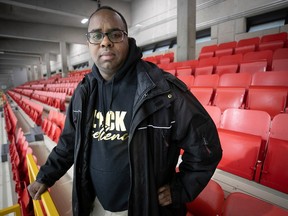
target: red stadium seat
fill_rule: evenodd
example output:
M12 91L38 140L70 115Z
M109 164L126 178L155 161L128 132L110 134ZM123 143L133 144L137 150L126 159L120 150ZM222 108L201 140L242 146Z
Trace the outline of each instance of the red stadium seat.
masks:
M271 34L262 36L261 39L260 43L265 43L275 41L282 41L286 42L287 40L287 32L280 32L282 33Z
M208 52L215 51L217 49L218 45L216 44L211 45L203 46L201 50L201 54L203 52Z
M243 56L242 54L235 54L237 55L221 56L219 59L218 65L238 65L242 62Z
M273 60L278 59L288 59L288 48L280 48L282 49L278 49L274 51L273 56Z
M189 66L179 66L181 67L177 67L176 70L177 71L176 74L177 76L182 75L193 75L193 68L192 68Z
M189 60L181 62L181 66L188 66L192 68L194 70L197 66L198 68L199 61L197 60Z
M216 70L215 73L218 74L219 74L220 78L223 74L236 73L238 69L238 65L234 64L236 65L222 65L216 66Z
M288 70L286 71L277 71L262 73L263 72L258 72L254 73L252 77L251 86L280 86L278 87L284 86L288 87Z
M212 66L208 66L204 67L199 67L195 68L194 76L195 74L195 76L204 75L211 75L213 73L214 69L214 67Z
M281 71L288 70L288 58L286 59L277 59L273 60L272 65L272 70L275 71Z
M217 168L250 180L254 180L257 173L260 173L260 169L263 161L264 151L268 138L271 119L268 113L262 111L238 109L226 109L223 113L220 126L218 129L220 139L223 150L223 156Z
M256 51L257 47L258 49L258 44L260 43L260 39L259 37L255 37L253 38L243 39L239 40L236 47L234 51L235 54L239 54L241 53L243 54L248 52L252 52Z
M237 42L235 41L230 42L220 43L215 51L215 56L221 57L220 56L232 55L234 53L234 49L237 45Z
M190 88L190 90L192 93L199 101L202 105L209 105L211 103L211 99L213 95L213 88L211 87L200 87L194 86Z
M249 73L237 73L233 74L224 74L220 77L218 86L221 87L242 87L248 89L251 83L252 75Z
M239 72L241 73L245 72L246 73L250 73L252 74L256 72L262 72L266 71L267 67L267 62L265 61L259 61L261 62L256 62L242 63L240 64L240 68Z
M203 215L207 216L212 215L216 216L217 215L221 215L224 203L224 193L221 187L218 183L211 179L207 185L203 190L198 196L196 199L191 202L186 204L187 210L190 215Z
M259 51L266 50L270 50L274 51L278 49L283 48L285 43L284 41L270 41L272 42L261 43L259 44L258 49Z
M212 51L210 52L206 52L202 53L204 52L199 53L199 55L198 59L201 59L214 57L215 54L213 50L213 53Z
M288 192L287 181L288 183L288 173L287 166L288 160L287 156L288 152L288 114L279 114L275 116L271 124L270 136L266 155L263 166L262 174L260 179L260 183L271 188L275 189L287 194Z
M218 129L219 136L221 144L223 151L223 155L221 160L217 168L230 173L241 177L250 180L254 180L255 172L257 164L262 141L260 136L256 136L254 135L231 131L226 130Z
M221 109L219 107L215 106L204 105L205 110L207 111L213 120L217 128L220 126L221 116Z
M267 63L267 69L265 70L271 70L272 66L272 63L273 51L269 50L262 50L264 51L253 52L249 52L244 54L243 57L243 63L256 62L266 61ZM241 67L240 68L241 70Z
M210 75L202 75L196 76L194 82L194 86L208 87L212 87L215 90L218 85L219 79L219 75L217 74L214 74Z
M229 108L240 108L244 105L245 88L237 87L218 87L216 90L215 97L214 97L212 105L217 106L221 109L221 112Z
M286 106L287 96L287 88L276 88L270 87L262 88L258 87L260 88L251 88L249 89L247 98L246 103L246 109L259 110L261 110L267 112L272 118L276 115L282 112L284 112Z
M229 194L224 203L223 214L221 215L226 216L241 216L245 215L254 216L286 216L288 215L288 211L281 208L277 206L246 194L239 192L234 192Z
M200 67L204 67L211 66L216 67L218 64L219 58L217 57L214 57L210 58L200 59L198 62L198 67L196 68Z
M194 76L192 75L180 75L178 76L177 77L177 78L184 82L186 84L189 90L193 85L194 83Z

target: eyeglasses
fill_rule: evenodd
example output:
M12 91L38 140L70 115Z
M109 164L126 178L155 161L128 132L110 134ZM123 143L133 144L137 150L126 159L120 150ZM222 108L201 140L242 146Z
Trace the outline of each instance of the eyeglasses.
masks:
M104 33L102 32L88 32L86 35L89 42L89 43L94 44L100 44L106 35L108 37L111 42L115 43L122 42L124 40L124 36L128 33L122 30L115 30L113 31Z

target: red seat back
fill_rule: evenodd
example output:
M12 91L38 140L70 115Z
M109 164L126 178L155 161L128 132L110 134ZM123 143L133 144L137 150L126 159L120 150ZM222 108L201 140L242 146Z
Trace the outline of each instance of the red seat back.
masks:
M216 89L216 93L213 101L213 105L218 106L221 110L221 112L229 108L241 108L244 102L245 90L245 88L237 87L232 88L228 87L219 87Z
M221 187L218 183L211 179L207 185L203 190L198 196L196 199L191 202L186 204L187 210L190 214L195 215L220 215L222 214L222 210L224 203L224 193Z
M249 73L237 73L233 74L224 74L220 77L218 86L223 87L242 87L248 89L251 83L252 75Z

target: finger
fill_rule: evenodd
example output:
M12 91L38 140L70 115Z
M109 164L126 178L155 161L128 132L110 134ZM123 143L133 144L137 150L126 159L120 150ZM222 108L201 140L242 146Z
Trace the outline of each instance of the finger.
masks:
M158 194L165 191L167 189L164 185L162 188L161 186L158 190Z

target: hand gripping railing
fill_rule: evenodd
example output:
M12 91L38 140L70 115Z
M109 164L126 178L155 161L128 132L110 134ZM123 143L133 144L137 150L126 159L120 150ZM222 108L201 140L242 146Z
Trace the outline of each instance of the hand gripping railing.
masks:
M39 200L33 200L34 212L36 216L41 216L45 215L50 216L59 216L59 214L51 197L49 192L47 191L41 195L41 200L45 211L44 213ZM32 154L27 154L26 159L27 159L27 163L29 176L30 182L31 182L35 181L37 174L39 170L33 158Z

